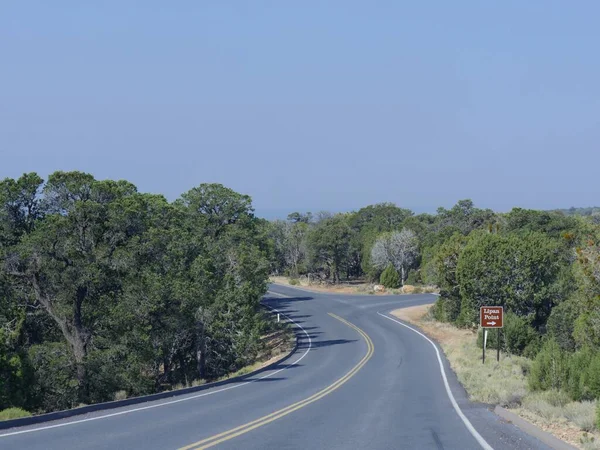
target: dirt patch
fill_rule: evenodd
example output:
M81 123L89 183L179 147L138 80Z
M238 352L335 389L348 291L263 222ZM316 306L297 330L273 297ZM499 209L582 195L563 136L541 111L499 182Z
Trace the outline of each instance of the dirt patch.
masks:
M402 320L418 326L428 335L439 343L458 378L467 391L472 401L502 405L531 423L578 448L589 449L600 449L600 435L587 432L566 418L576 415L568 411L586 406L579 402L571 402L565 405L557 406L551 405L554 392L532 393L528 390L526 375L531 363L529 359L502 353L499 364L495 359L495 350L483 365L481 359L481 350L476 344L476 332L457 328L452 325L438 322L432 319L428 313L432 305L423 305L395 310L392 314ZM587 405L592 415L595 408ZM578 423L586 420L571 419Z

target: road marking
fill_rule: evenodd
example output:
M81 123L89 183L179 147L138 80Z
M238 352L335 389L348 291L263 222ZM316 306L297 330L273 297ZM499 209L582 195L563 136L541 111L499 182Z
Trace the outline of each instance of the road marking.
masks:
M216 390L179 399L142 407L127 410L95 417L35 428L0 434L0 438L16 435L35 432L78 424L127 414L179 403L191 400L244 386L254 382L268 378L299 363L308 353L312 347L312 340L306 330L287 315L267 305L264 305L285 317L299 327L306 336L308 340L308 347L301 357L293 363L274 372L269 373L261 377Z
M320 399L334 391L344 384L358 372L367 362L372 356L374 352L374 346L369 336L357 326L334 314L329 313L329 315L349 326L359 333L363 338L367 344L368 351L358 364L342 377L327 387L307 398L272 413L250 422L232 429L204 439L184 447L178 450L189 450L191 449L200 450L209 448L236 437L274 421L304 407Z
M464 415L451 391L445 371L440 353L435 343L424 334L410 326L407 325L398 320L392 318L385 314L378 312L379 315L409 329L410 330L416 333L425 339L432 345L435 350L447 394L455 410L473 437L476 439L483 449L488 450L494 450L481 435L477 431L465 415Z

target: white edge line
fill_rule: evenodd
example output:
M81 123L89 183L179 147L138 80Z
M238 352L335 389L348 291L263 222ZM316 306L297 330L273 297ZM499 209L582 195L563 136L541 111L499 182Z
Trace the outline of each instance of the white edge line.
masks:
M428 341L432 345L436 352L441 374L443 379L447 394L455 410L471 434L485 450L494 450L481 435L477 431L465 415L464 415L451 391L445 371L440 353L435 343L425 335L412 327L407 325L380 312L378 312L379 315L396 323L403 326L416 333Z
M292 364L263 376L256 379L244 382L216 390L192 396L148 406L141 407L104 415L90 418L73 421L41 427L2 434L0 434L0 438L16 435L40 431L67 426L118 416L135 412L156 408L199 398L236 388L270 377L299 363L308 353L312 347L312 342L310 336L302 326L297 323L287 315L267 305L263 305L284 316L301 329L308 339L308 347L301 357ZM281 294L270 292L268 293L288 297Z

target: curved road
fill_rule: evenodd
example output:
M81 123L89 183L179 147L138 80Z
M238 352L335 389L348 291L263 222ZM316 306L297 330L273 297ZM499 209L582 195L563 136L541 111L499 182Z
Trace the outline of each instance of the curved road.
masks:
M443 356L439 360L434 345L421 335L387 316L387 312L396 308L431 303L435 298L430 295L381 296L358 296L316 293L272 285L264 302L288 316L296 323L300 343L294 355L279 366L248 379L188 395L26 427L0 431L0 448L55 449L188 449L207 448L230 449L491 449L548 449L545 445L502 420L483 405L470 403ZM440 369L440 362L445 366L447 385Z

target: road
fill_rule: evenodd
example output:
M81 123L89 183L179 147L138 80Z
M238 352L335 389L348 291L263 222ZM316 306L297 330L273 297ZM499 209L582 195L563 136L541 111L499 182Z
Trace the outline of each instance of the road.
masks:
M471 403L441 354L440 361L432 343L409 328L391 320L386 313L396 308L431 303L435 298L430 295L378 296L358 296L316 293L272 285L264 302L294 320L299 337L299 345L292 357L271 370L263 372L243 382L236 382L188 395L26 427L0 431L0 448L55 449L177 449L182 448L259 449L548 449L545 445L493 414L487 405ZM444 381L439 361L445 366L448 387Z

